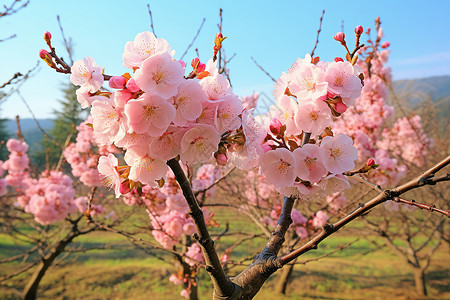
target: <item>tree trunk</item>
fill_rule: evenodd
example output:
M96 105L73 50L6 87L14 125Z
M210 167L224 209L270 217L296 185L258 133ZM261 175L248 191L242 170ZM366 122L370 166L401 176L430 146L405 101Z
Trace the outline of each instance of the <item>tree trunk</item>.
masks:
M44 259L38 266L36 270L31 277L24 289L22 295L23 295L23 299L28 300L32 300L36 299L38 287L40 282L44 276L46 271L51 265L54 259L52 261Z
M423 269L418 268L414 268L414 277L416 290L419 296L426 296L427 294L426 286L425 273Z
M195 285L191 285L190 290L191 291L189 297L190 300L197 300L199 299L198 294L198 285L194 286Z
M294 264L290 264L281 269L281 273L279 276L279 278L276 285L276 293L285 295L286 293L286 289L292 274L294 266Z

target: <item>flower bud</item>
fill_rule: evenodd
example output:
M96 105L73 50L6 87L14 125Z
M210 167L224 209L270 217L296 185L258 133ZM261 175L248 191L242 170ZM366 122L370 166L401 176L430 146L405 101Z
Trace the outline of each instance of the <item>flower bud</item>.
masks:
M43 49L42 48L39 52L39 57L45 61L51 68L56 68L56 66L49 52Z
M186 63L182 60L178 60L178 61L182 66L182 68L186 68Z
M363 27L360 25L356 27L355 30L356 35L360 36L363 32Z
M269 127L271 132L274 134L276 134L280 133L282 125L282 124L277 118L273 118Z
M217 153L216 159L217 163L222 166L225 166L227 163L227 158L225 154L221 153L219 153L218 155Z
M129 180L127 180L123 181L120 185L119 190L120 194L124 195L125 194L129 193L131 191L130 184Z
M200 62L199 58L194 58L193 60L192 58L191 65L194 70L195 70Z
M369 158L366 163L367 166L371 166L375 164L375 163L374 159L370 158Z
M343 62L344 60L340 57L335 57L334 60L336 62Z
M129 79L126 85L127 88L133 93L138 92L140 89L137 85L134 79L132 78L130 79Z
M345 43L345 34L343 32L339 32L335 34L334 39L339 42L341 43Z
M336 103L334 108L336 112L340 113L340 114L344 113L347 109L347 107L344 103L340 102L339 102L337 103Z
M43 36L45 41L50 48L50 49L52 48L51 44L51 40L52 36L50 32L46 31L44 34L44 36Z
M124 88L126 83L126 79L122 76L112 76L109 81L109 85L111 88L118 89L122 89Z
M382 43L381 48L383 48L384 49L389 47L390 45L391 44L387 41L386 41Z

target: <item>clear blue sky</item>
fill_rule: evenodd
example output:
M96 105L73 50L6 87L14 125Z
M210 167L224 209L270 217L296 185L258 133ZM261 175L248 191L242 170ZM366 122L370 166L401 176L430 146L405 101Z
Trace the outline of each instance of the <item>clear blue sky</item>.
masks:
M253 57L276 78L298 57L302 57L313 49L322 8L326 10L318 47L315 53L323 59L331 60L336 56L344 56L344 50L333 38L334 33L341 30L341 24L344 20L344 30L353 45L353 30L356 25L373 28L375 18L380 15L385 34L385 39L391 43L391 58L389 64L393 68L394 79L404 79L426 77L438 75L450 75L450 41L448 37L450 1L282 1L230 1L150 1L156 35L165 38L176 51L176 58L180 57L194 36L204 16L206 21L196 42L185 58L188 62L195 57L194 47L199 49L200 59L205 61L211 57L214 36L217 30L219 8L223 8L223 34L229 38L223 43L227 56L236 55L229 65L233 87L238 95L244 96L256 91L271 95L272 81L256 67L249 57ZM130 1L105 1L79 0L75 1L31 0L30 5L15 15L0 19L0 39L15 33L18 37L0 44L0 84L6 81L17 71L24 73L38 62L38 50L46 47L41 35L48 30L53 34L53 42L60 54L65 57L62 41L55 15L60 15L66 36L74 40L74 59L92 56L107 74L121 74L128 70L122 66L121 58L125 42L133 40L137 33L151 29L146 5L149 1L140 0ZM53 109L58 109L57 100L63 98L60 89L63 83L69 80L67 75L56 74L42 62L39 72L23 86L21 92L38 118L51 118ZM12 118L18 113L23 119L31 116L18 97L14 96L0 106L2 118ZM2 5L13 0L0 0Z

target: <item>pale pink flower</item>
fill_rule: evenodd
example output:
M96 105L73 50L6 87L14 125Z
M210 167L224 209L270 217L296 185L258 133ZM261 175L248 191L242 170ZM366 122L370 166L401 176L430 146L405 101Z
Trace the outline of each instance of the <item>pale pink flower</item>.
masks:
M261 158L261 171L263 175L267 178L267 180L273 184L278 188L289 187L294 183L296 177L295 174L295 164L296 164L294 155L288 150L284 148L277 148L277 149L264 153Z
M204 78L199 82L206 93L209 101L219 101L227 95L232 94L232 89L228 80L221 74L217 74L219 73Z
M86 57L82 60L79 60L74 63L71 69L70 81L75 85L81 86L87 89L89 92L94 93L99 90L103 83L104 79L102 72L103 72L102 68L96 64L92 57Z
M187 289L183 289L180 294L181 296L187 298L185 299L189 299L191 291Z
M316 214L314 218L313 219L313 226L317 228L319 228L325 225L329 219L329 218L325 211L319 210Z
M128 119L124 112L122 104L117 101L113 94L110 99L106 99L103 101L97 100L92 103L91 113L93 117L93 121L94 135L98 143L102 145L112 144L115 141L122 140L128 130Z
M139 87L145 92L156 94L167 99L168 98L176 95L178 86L181 82L183 80L184 70L179 62L172 60L172 57L167 53L162 53L150 57L143 62L140 69L137 70L134 75L134 79Z
M330 111L325 102L320 100L313 102L303 102L299 103L298 108L295 117L295 122L299 130L303 130L305 132L309 132L315 135L319 135L324 131L326 127L330 126L333 122L331 116L329 112Z
M350 185L346 176L339 174L330 174L322 180L319 184L327 194L330 194L344 191L345 190L350 188Z
M98 166L98 171L102 176L102 182L107 188L114 189L116 197L117 199L120 195L120 187L121 179L119 174L117 170L118 165L118 161L116 157L112 154L108 154L108 156L100 156Z
M355 99L360 95L362 86L361 81L358 77L356 71L349 61L343 62L333 62L329 64L326 70L325 79L328 83L328 90L334 94L340 96L344 99Z
M230 131L235 130L241 126L241 122L239 116L242 112L243 108L241 100L234 95L230 96L224 98L224 101L220 102L217 107L217 116L216 120L217 124L217 128L220 133L230 130Z
M137 99L128 101L125 107L125 113L127 116L132 129L137 133L142 134L148 134L151 136L159 136L166 131L172 120L175 118L176 112L175 108L167 101L159 96L154 94L145 93Z
M6 142L6 146L9 152L23 152L21 153L27 152L28 148L28 145L24 142L22 142L16 139L10 139Z
M126 163L131 166L129 178L134 181L139 182L150 185L152 187L157 187L157 181L165 176L168 168L164 161L150 156L146 153L139 149L129 148L126 153L124 157Z
M155 156L163 160L168 160L177 156L181 151L181 142L182 138L186 132L186 129L173 126L170 126L161 136L154 138L150 144L150 153Z
M289 84L289 88L291 93L297 96L297 100L299 103L303 101L312 101L317 99L327 94L327 87L328 83L324 79L324 71L320 68L310 63L308 64L304 64L293 73L293 79Z
M176 115L174 119L173 118L173 123L178 126L185 126L188 121L194 121L201 115L202 111L202 103L206 101L207 99L206 95L197 81L189 80L185 80L179 85L177 94L173 97L168 100L176 109Z
M213 153L218 150L218 145L220 141L220 135L215 128L209 125L203 124L198 124L193 127L186 132L182 139L181 144L181 157L182 161L191 164L205 162L211 159Z
M173 284L178 285L183 284L183 280L179 278L176 274L171 274L170 278L169 276L169 282L170 280Z
M298 108L298 105L296 101L290 97L284 95L277 99L278 106L272 106L269 112L271 116L276 116L286 127L286 135L296 135L301 133L296 124L295 120Z
M140 67L142 62L146 59L157 54L171 51L170 50L170 46L167 41L161 38L156 38L152 32L147 31L137 34L134 41L130 41L125 44L125 49L122 57L124 62L124 66L129 68Z
M324 166L321 161L320 156L319 146L314 144L307 144L302 147L296 149L292 152L295 158L296 164L295 171L296 169L296 176L304 180L312 182L317 182L328 172Z
M334 137L326 136L322 141L320 147L320 153L323 163L329 172L334 173L342 173L349 170L353 169L355 165L354 162L358 157L358 153L357 149L353 146L353 142L351 138L346 135L341 133Z
M200 247L196 242L189 247L188 246L188 251L186 252L186 256L190 258L185 258L185 260L190 266L194 266L196 264L200 263L204 263L204 259L202 251ZM188 259L191 258L193 259Z

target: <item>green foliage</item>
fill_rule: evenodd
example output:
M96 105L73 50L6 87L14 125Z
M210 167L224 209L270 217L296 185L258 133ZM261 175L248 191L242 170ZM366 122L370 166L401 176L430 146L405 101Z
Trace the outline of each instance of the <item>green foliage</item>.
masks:
M61 106L60 110L53 110L55 117L53 128L49 132L50 137L43 136L42 148L37 150L32 156L34 163L41 169L45 167L47 163L50 168L55 167L60 159L62 153L62 149L68 139L72 142L74 142L76 138L76 126L80 124L86 117L85 112L78 103L75 91L78 88L70 83L63 85L62 90L64 94L64 98L58 102Z

